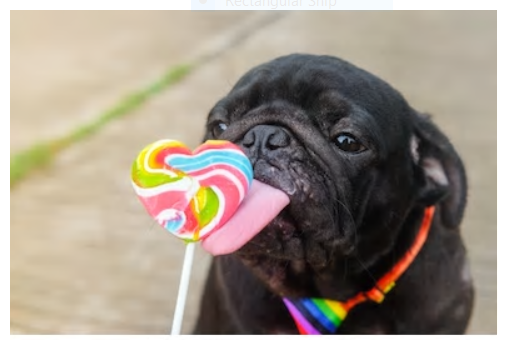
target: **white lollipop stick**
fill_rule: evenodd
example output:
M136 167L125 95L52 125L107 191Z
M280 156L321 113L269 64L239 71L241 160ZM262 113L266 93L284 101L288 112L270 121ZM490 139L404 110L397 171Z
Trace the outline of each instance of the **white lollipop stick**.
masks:
M194 242L187 244L184 257L183 264L177 300L174 315L172 327L171 335L179 335L180 333L184 311L185 304L188 290L192 264L195 246Z

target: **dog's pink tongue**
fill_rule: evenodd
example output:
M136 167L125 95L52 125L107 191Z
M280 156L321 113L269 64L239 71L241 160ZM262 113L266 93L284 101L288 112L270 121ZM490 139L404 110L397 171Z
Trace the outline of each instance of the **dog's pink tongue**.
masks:
M289 202L288 196L282 191L255 180L252 181L251 187L247 195L233 216L219 229L212 233L201 242L202 247L208 252L214 255L220 255L232 253L240 248L261 231L270 221L274 219Z

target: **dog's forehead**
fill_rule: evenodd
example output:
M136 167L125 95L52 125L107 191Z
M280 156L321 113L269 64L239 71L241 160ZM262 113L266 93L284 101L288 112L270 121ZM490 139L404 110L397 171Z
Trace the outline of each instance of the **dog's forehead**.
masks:
M409 107L402 95L383 80L368 72L336 57L297 54L278 58L253 68L242 77L238 81L230 93L227 104L231 105L238 104L249 106L257 106L275 100L285 100L306 109L312 109L316 107L325 108L329 111L341 113L347 108L346 103L359 107L375 116L385 116L386 120L393 115L400 114L404 111L408 111Z

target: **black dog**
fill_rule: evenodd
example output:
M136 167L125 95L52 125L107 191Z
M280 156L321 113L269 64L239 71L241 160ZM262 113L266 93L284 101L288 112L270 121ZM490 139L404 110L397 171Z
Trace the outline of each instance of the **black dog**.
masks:
M466 180L463 164L449 141L427 116L417 113L395 89L371 74L335 57L296 54L279 58L254 68L242 77L227 96L218 102L209 114L205 139L228 139L241 146L252 162L256 179L282 190L289 195L290 203L261 233L235 253L213 259L201 304L201 311L195 330L196 334L298 334L298 330L281 297L312 297L345 301L359 293L368 291L408 252L417 236L426 208L433 205L436 209L427 238L419 253L382 302L366 301L353 308L337 330L339 334L375 334L464 333L471 315L473 303L473 285L459 228L466 202Z

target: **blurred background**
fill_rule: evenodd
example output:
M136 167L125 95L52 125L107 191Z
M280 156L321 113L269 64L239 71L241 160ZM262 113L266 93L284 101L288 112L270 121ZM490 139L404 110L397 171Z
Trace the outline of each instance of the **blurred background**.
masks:
M496 227L496 18L496 12L233 12L107 11L43 12L11 11L11 177L13 169L12 157L41 141L71 135L86 129L85 138L74 138L59 152L54 152L51 166L28 174L11 187L11 333L36 334L165 334L170 331L185 245L154 224L140 205L130 185L129 171L132 161L145 145L160 138L180 139L194 148L201 140L206 115L215 102L227 93L236 80L251 67L281 55L296 52L337 55L376 74L400 90L415 108L432 114L435 121L452 140L466 164L469 181L468 207L462 228L469 253L477 291L474 313L468 332L474 334L496 334ZM189 333L194 322L209 258L198 248L182 332ZM162 86L157 83L167 72L180 70L182 64L190 64L187 75ZM130 105L127 95L150 88L141 105ZM121 111L111 119L102 119L104 114L119 106Z

